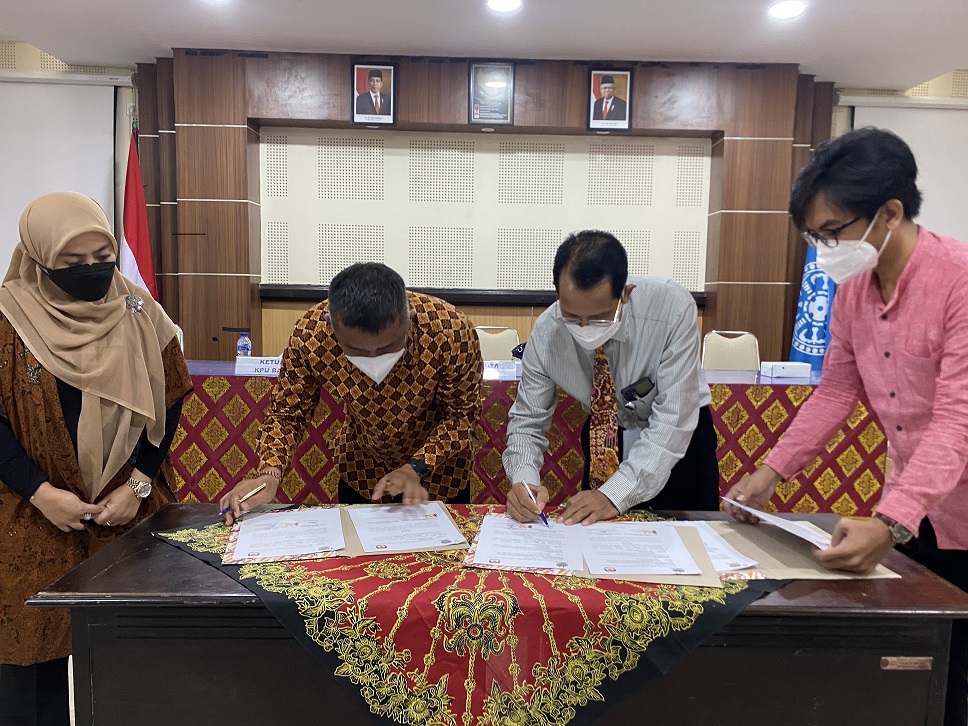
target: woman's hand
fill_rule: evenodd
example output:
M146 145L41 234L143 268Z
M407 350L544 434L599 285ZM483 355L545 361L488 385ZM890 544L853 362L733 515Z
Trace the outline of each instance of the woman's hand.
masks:
M90 504L83 501L73 493L53 486L48 482L44 481L29 500L45 517L62 531L82 530L85 528L84 521L101 514L103 507L99 504Z
M98 515L94 517L94 522L102 526L117 527L129 523L138 513L142 500L136 496L131 488L125 484L117 488L99 500L102 510Z

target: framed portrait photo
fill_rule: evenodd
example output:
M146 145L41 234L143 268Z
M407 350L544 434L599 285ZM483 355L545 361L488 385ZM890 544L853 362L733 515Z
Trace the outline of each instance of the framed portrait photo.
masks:
M589 75L589 96L588 129L593 130L629 130L632 106L632 70L608 70L591 68Z
M352 97L352 123L362 125L395 125L397 116L397 79L396 64L388 63L379 64L367 63L353 63L352 68L353 90Z
M514 65L510 63L470 63L469 68L469 92L468 123L486 125L513 125L514 95Z

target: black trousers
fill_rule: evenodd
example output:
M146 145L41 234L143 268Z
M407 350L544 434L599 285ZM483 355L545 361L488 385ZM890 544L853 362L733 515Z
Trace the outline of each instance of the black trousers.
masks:
M711 412L708 406L700 407L697 426L683 458L673 467L668 482L653 499L645 503L650 509L714 511L719 511L719 473L716 455L716 435ZM585 423L581 433L581 443L585 458L582 487L587 489L589 485L589 468L590 450L589 437L590 417ZM619 459L624 460L623 434L624 430L619 426Z
M0 664L0 726L70 726L67 657L28 666Z
M364 497L355 490L349 486L346 481L340 478L338 486L338 502L341 504L372 504L375 503ZM453 499L447 501L451 504L470 504L470 487L469 483Z
M964 591L968 592L968 550L939 550L934 529L926 517L920 525L919 536L908 543L897 547L900 551ZM953 620L944 722L945 726L966 726L968 722L968 620Z

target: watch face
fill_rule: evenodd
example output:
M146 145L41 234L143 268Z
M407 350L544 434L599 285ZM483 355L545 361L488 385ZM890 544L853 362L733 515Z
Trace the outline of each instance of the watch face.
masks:
M146 498L150 495L151 491L151 484L148 482L139 482L131 487L136 496L142 499Z

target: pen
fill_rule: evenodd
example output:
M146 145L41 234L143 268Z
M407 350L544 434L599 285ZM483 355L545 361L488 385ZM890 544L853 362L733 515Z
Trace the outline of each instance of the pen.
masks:
M530 485L526 483L524 485L533 503L537 506L537 502L533 491ZM546 526L551 527L543 511L539 512L539 516Z
M260 492L268 485L264 482L241 497L239 501L240 504L256 494ZM231 506L227 506L221 510L220 515L223 515L228 512L231 508Z

